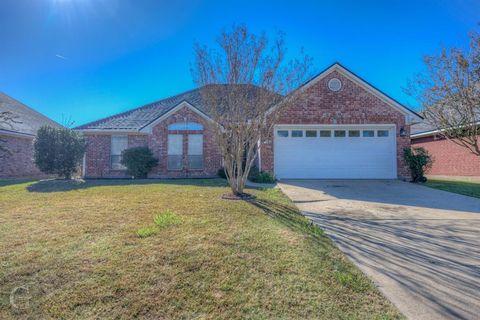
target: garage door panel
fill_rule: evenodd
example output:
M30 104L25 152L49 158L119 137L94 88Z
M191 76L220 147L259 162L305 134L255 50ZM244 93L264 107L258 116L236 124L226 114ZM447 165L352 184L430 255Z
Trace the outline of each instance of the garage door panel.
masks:
M396 177L396 169L395 165L396 157L394 128L390 129L389 137L348 137L348 130L340 127L336 130L346 130L347 137L291 137L291 130L303 130L299 128L289 128L289 137L279 137L275 135L275 144L274 148L275 156L275 174L280 179L296 178L309 179L319 179L323 178L338 179L387 179ZM322 130L321 126L312 130ZM354 130L364 130L361 128L355 128ZM380 130L386 130L382 126ZM378 130L370 127L368 129Z

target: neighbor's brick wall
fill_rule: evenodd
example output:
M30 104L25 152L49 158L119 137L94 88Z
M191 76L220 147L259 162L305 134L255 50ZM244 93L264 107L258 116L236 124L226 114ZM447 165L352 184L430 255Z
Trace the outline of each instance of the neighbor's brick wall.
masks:
M475 155L465 148L440 137L429 136L427 137L412 139L412 147L422 147L426 149L433 158L433 163L432 168L427 171L427 175L433 176L472 177L480 177L480 157Z
M410 146L410 126L405 124L405 116L378 98L352 82L337 72L333 72L326 77L304 91L302 95L295 104L279 112L278 117L277 124L396 124L397 128L397 172L399 177L405 177L409 175L409 172L402 157L404 148ZM273 172L274 166L274 160L273 139L262 145L261 164L263 170ZM339 78L342 82L342 89L337 92L330 91L327 86L328 81L334 77ZM407 133L406 137L400 137L399 132L403 126Z
M4 158L0 158L0 178L31 178L44 177L48 176L44 174L35 166L33 158L33 138L5 135L0 135L0 140L2 140L2 146L6 147L11 152L5 154Z
M159 165L153 169L149 176L153 178L180 178L203 177L211 177L216 176L218 170L221 166L221 157L214 139L213 133L208 129L206 120L194 112L187 108L183 108L154 127L151 135L129 135L129 147L148 145L155 157L159 159ZM186 134L203 133L204 145L204 168L200 170L195 170L187 169L187 156L184 157L184 170L167 170L167 149L168 133L177 134L184 134L183 145L185 156L187 153L188 144ZM108 178L127 177L125 170L112 170L110 162L111 135L103 134L87 135L86 170L86 177L95 178L103 177ZM205 128L201 131L168 131L168 124L185 121L201 123Z

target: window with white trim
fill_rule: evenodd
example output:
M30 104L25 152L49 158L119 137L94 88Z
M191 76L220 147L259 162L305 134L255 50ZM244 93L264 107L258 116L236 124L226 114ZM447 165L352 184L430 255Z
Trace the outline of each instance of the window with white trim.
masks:
M317 137L317 131L315 130L306 130L305 132L305 136L308 137Z
M387 130L378 130L377 133L377 137L388 137L389 135L389 131Z
M189 169L203 169L203 134L188 134L188 165Z
M111 168L115 170L122 170L127 169L121 164L122 156L122 152L126 149L128 148L128 136L124 135L114 135L112 136L111 137Z
M291 133L291 137L303 137L303 131L301 130L292 130Z
M331 137L331 131L329 130L320 130L320 137Z
M182 170L183 166L183 134L169 134L167 144L167 170Z
M278 130L277 132L277 136L280 137L288 137L289 135L289 134L288 130Z
M350 137L360 137L360 131L358 130L349 130L348 135Z
M363 130L362 135L363 133L363 137L374 137L375 135L375 131L373 130Z
M335 130L334 133L334 137L346 137L346 131L344 130Z

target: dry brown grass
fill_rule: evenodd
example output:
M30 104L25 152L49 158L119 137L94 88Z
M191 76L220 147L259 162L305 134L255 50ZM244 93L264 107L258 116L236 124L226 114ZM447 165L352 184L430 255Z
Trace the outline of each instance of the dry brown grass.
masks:
M33 182L0 185L0 318L117 318L186 319L279 318L289 319L312 318L334 319L377 318L385 319L398 318L399 314L359 272L345 258L319 230L309 224L280 192L272 190L248 190L258 195L255 202L221 200L220 195L228 190L221 180L170 181L141 181ZM181 223L162 228L155 235L142 239L135 234L139 228L154 225L152 217L168 208L182 218ZM11 296L17 308L10 305Z

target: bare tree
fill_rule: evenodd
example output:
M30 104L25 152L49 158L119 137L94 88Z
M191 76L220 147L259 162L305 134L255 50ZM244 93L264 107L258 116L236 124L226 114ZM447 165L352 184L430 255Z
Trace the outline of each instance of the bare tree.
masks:
M408 92L416 97L421 104L426 121L438 130L438 135L466 148L476 155L480 157L480 147L479 143L480 125L480 35L476 33L470 33L470 44L467 50L458 48L443 49L440 55L424 56L424 63L426 67L426 71L418 75L416 79L411 83Z
M191 70L195 81L201 89L202 98L214 122L209 126L213 131L223 159L225 173L233 194L237 196L243 196L245 184L262 144L259 142L271 140L276 116L278 111L292 103L289 93L306 79L312 60L301 52L300 57L287 62L284 35L280 31L270 43L264 33L257 35L250 32L246 26L242 25L221 32L216 41L217 46L211 49L199 44L194 45L195 62Z
M8 111L0 111L0 129L13 129L13 124L16 123L21 123L17 120L17 116L16 116L12 113ZM10 153L6 146L4 145L6 141L0 139L0 158L4 158L5 157Z

